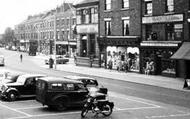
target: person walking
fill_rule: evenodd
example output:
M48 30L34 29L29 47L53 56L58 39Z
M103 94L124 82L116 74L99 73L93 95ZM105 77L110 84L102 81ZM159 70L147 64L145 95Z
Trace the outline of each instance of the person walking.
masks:
M20 61L22 62L23 57L21 53L20 56Z

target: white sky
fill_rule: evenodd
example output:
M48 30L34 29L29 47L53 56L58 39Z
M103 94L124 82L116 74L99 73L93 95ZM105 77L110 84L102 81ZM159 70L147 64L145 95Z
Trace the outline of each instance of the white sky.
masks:
M4 33L4 32L7 27L12 27L10 28L14 29L14 26L20 23L27 18L28 15L32 15L36 14L49 10L53 9L60 5L65 1L66 2L74 2L75 0L1 0L0 3L0 34ZM77 1L79 0L76 0Z

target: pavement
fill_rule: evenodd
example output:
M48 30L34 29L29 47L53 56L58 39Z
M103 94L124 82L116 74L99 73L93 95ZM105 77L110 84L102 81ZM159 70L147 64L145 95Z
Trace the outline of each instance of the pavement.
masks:
M121 71L119 72L116 70L111 70L103 68L99 68L82 66L76 66L74 63L74 62L73 58L70 58L70 61L66 64L60 64L56 65L56 69L55 68L55 67L52 69L57 70L63 71L76 73L93 76L102 77L118 80L119 80L136 83L149 85L166 88L182 91L190 91L190 90L185 89L183 88L184 84L184 79L180 78L176 78L160 76L156 75L148 75L132 72L128 72L126 73ZM36 56L35 56L33 61L41 67L45 68L49 68L49 65L45 65L44 61L45 57L44 55L38 55Z

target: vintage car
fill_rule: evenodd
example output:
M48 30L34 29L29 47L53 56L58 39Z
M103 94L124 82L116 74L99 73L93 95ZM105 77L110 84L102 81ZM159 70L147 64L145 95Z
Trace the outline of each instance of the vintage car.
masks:
M78 76L68 75L69 76L64 76L65 78L73 80L79 81L83 83L85 87L88 87L86 88L90 91L92 90L90 89L95 90L96 88L97 92L107 94L108 89L97 83L99 82L94 78L82 76Z
M16 82L9 83L5 83L2 85L0 90L1 94L1 98L2 98L6 99L10 101L14 101L19 98L24 97L35 97L36 83L37 79L41 77L43 77L46 75L36 74L22 74L24 75L19 75L16 81Z
M5 59L3 55L0 55L0 65L3 66L5 65Z
M63 56L59 55L56 56L56 64L64 64L70 61L69 60L69 59ZM50 58L51 57L47 58L43 61L45 61L45 64L49 64L49 60ZM55 61L55 56L52 56L52 59ZM54 63L55 63L55 62L54 62Z
M63 111L64 110L68 107L73 107L83 106L83 105L85 102L87 94L88 96L88 92L87 88L85 88L84 84L79 81L70 80L65 78L51 77L41 77L43 78L39 78L37 82L36 95L36 100L44 105L46 105L50 108L55 109L59 111Z

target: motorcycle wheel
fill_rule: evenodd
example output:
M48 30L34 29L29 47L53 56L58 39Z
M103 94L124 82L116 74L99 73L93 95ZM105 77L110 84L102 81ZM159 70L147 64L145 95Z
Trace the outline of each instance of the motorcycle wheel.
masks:
M81 117L84 118L88 112L88 109L83 109L81 113Z
M110 105L108 104L107 104L103 106L103 110L102 113L104 116L108 116L111 115L113 110L112 109Z

